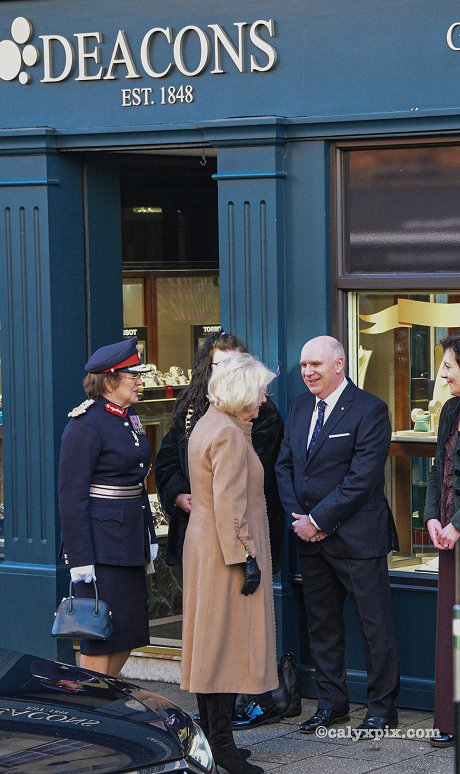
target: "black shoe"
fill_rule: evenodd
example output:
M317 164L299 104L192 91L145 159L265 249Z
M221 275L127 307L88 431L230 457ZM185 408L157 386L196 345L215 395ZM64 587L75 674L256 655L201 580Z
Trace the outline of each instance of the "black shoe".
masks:
M393 715L391 716L368 716L359 724L355 730L357 732L362 732L362 736L372 736L373 732L382 731L386 729L392 729L398 726L398 715Z
M300 732L307 734L312 734L320 727L324 727L326 728L333 724L348 721L350 718L348 711L337 711L326 709L318 709L317 712L300 726Z
M266 708L261 707L256 698L251 698L241 712L233 715L232 720L232 730L242 730L256 727L262 725L276 723L280 721L280 716L277 709L274 704L270 707Z
M450 747L455 745L455 735L441 732L430 738L430 746L437 748L445 748Z

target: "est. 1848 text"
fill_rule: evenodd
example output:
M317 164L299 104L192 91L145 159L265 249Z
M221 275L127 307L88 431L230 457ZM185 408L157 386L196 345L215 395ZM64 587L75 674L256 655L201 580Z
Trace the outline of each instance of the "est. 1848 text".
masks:
M173 86L159 88L159 96L154 97L154 89L150 87L137 87L129 89L121 89L122 99L122 107L126 107L149 106L157 104L164 105L171 105L177 102L191 104L194 100L193 86L183 84L177 87Z

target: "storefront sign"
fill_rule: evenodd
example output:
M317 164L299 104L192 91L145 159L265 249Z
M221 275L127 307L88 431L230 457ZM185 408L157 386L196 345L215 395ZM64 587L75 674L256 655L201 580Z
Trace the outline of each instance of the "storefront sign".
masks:
M176 30L171 26L152 27L138 34L130 34L124 29L119 29L111 39L101 31L74 32L70 37L57 33L36 35L32 21L24 17L16 17L11 24L11 39L0 40L0 81L15 81L25 85L32 83L31 69L42 63L41 84L55 84L71 79L78 82L123 80L164 79L174 74L190 79L203 74L220 75L231 69L240 73L264 73L273 69L277 61L277 50L269 40L276 37L274 19L234 23L231 31L216 23L200 26L189 24ZM173 104L178 101L188 104L194 100L193 85L185 82L173 87L162 86L154 91L152 86L122 88L120 104L124 107L159 104Z

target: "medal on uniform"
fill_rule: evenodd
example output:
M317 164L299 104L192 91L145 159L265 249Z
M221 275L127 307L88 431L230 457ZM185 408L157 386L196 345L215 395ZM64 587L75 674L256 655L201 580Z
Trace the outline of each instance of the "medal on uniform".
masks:
M137 414L132 414L129 418L134 431L137 435L146 435L145 431L139 418Z

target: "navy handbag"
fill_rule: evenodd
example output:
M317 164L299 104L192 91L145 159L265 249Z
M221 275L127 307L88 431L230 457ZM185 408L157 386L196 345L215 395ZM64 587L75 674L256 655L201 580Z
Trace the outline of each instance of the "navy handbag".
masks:
M79 598L72 595L73 584L70 580L69 591L69 597L63 598L55 614L55 618L52 629L52 636L62 638L96 640L107 640L112 634L112 625L111 612L105 602L99 599L96 584L93 580L95 599Z

